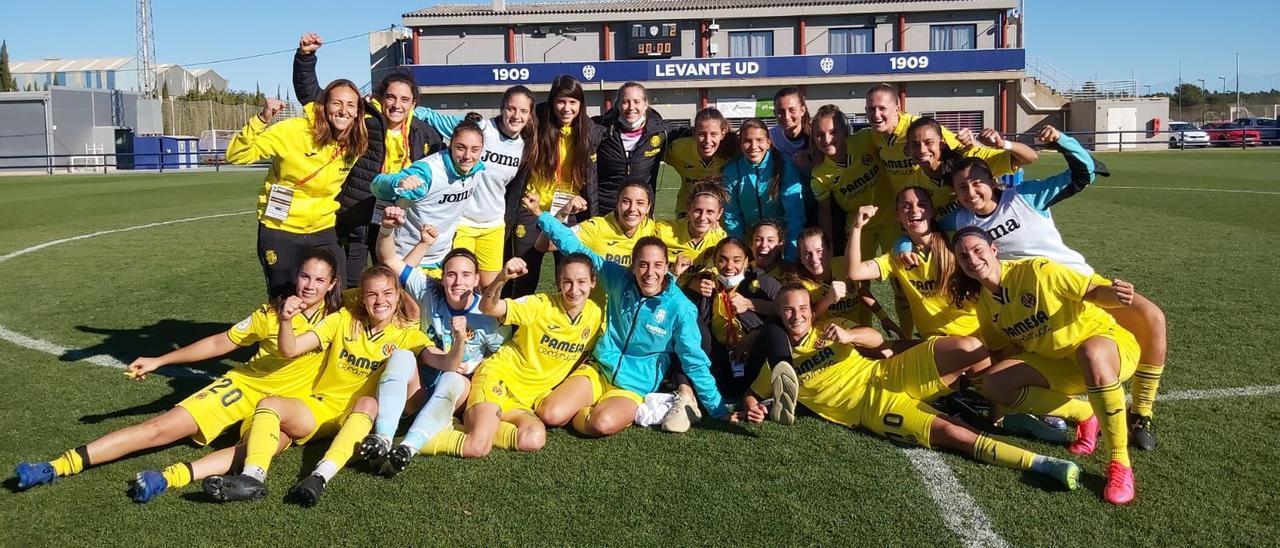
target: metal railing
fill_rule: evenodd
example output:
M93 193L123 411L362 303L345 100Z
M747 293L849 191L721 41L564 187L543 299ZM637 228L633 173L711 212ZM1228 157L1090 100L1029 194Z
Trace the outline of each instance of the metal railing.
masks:
M1138 92L1140 87L1137 80L1131 79L1080 82L1056 66L1042 58L1035 56L1027 56L1025 67L1027 75L1037 80L1068 100L1077 101L1134 97L1141 96Z
M124 152L110 153L37 155L0 155L0 170L39 170L51 175L58 171L87 173L96 172L108 173L112 170L145 172L186 171L200 167L213 167L215 171L219 171L223 165L233 165L225 161L225 150L208 150L185 153L161 152L128 153ZM99 160L91 163L75 163L79 159L93 159ZM266 162L238 167L267 166ZM121 163L121 157L129 160ZM11 163L14 159L20 162Z

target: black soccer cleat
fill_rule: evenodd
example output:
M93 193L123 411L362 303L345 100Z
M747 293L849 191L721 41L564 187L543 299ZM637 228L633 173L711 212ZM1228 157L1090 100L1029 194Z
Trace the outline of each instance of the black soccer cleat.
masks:
M373 466L375 471L386 457L391 448L391 441L384 437L372 433L364 437L356 449L357 455Z
M395 476L407 469L414 455L412 448L406 445L401 444L392 449L388 455L384 465L382 468L383 475L389 478Z
M267 486L253 477L242 475L216 475L203 479L202 486L204 493L217 502L242 501L249 501L262 499L268 495Z
M315 506L317 504L327 485L324 479L320 476L312 474L298 482L290 488L285 497L285 501L294 503L307 508Z
M1144 451L1151 451L1157 449L1157 442L1153 432L1152 418L1141 414L1130 413L1128 417L1129 421L1129 438L1130 444Z

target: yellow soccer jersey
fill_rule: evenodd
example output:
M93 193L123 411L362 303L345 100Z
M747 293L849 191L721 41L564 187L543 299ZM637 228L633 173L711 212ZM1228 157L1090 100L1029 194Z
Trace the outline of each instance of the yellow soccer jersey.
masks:
M506 299L507 310L504 320L505 325L520 326L494 355L486 359L486 363L504 364L515 381L524 386L532 387L553 386L568 376L583 355L591 351L602 328L602 308L589 299L576 317L570 317L565 311L565 305L560 294L537 293L515 299Z
M377 386L377 380L386 361L395 350L404 349L416 354L433 344L416 321L403 327L390 323L380 333L373 333L365 326L356 326L357 322L348 309L344 309L325 318L313 330L320 339L321 345L326 351L323 369L312 390L312 394L319 396L326 401L353 401L359 397L372 394Z
M872 131L872 138L877 154L881 161L891 188L899 189L909 185L909 177L918 171L919 167L915 161L907 152L907 129L919 116L907 113L901 113L893 134L887 137L877 132ZM943 126L942 137L945 143L953 150L960 150L960 145L954 134Z
M930 178L923 170L917 169L915 172L898 180L893 187L893 197L895 201L897 193L908 186L916 186L928 189L932 203L938 217L944 216L960 206L954 201L954 191L949 181L934 179ZM1014 172L1012 152L1001 149L976 145L959 152L963 157L976 157L985 160L997 178ZM895 203L890 211L896 211Z
M541 177L533 173L530 174L527 190L538 193L541 211L550 211L554 200L554 196L557 192L572 195L578 194L566 178L574 160L572 149L568 146L573 141L573 129L571 125L567 125L560 128L560 133L557 148L558 159L553 177L549 178ZM595 169L594 164L591 169Z
M698 241L694 241L690 235L688 223L685 219L674 221L657 221L655 233L668 247L670 262L675 263L679 254L689 257L693 262L693 267L706 267L713 263L712 251L719 242L728 236L719 224L714 227Z
M792 364L799 378L798 401L815 413L827 420L849 427L859 427L861 403L874 374L876 362L862 356L852 346L833 343L822 338L821 334L831 322L819 322L792 350ZM761 397L771 397L770 368L766 365L751 386L752 392ZM844 320L835 320L836 325L849 329L854 327L854 323Z
M688 136L676 139L670 142L664 160L680 175L682 182L676 198L676 208L681 214L685 211L692 188L695 183L709 180L713 181L720 180L723 169L730 159L717 154L708 160L703 160L698 152L698 144L695 137Z
M881 282L892 277L897 280L908 301L917 330L925 337L950 335L963 336L974 335L978 330L978 320L972 303L961 309L951 304L941 278L941 265L927 249L916 246L915 252L920 260L920 266L908 268L890 253L873 259L879 269Z
M268 158L272 162L258 196L258 221L268 228L302 234L314 233L334 226L339 205L336 199L356 158L354 154L348 154L333 142L317 146L311 133L314 116L312 103L304 108L304 116L287 119L269 126L255 114L227 145L226 160L233 164L251 164ZM274 185L280 187L270 205L280 206L284 194L289 195L287 213L282 220L268 215L281 210L268 207Z
M817 320L843 319L857 324L858 311L863 305L861 299L853 290L852 283L849 281L846 296L842 299L832 304ZM812 302L816 303L831 290L831 285L802 277L798 280L809 292ZM832 271L832 279L838 281L847 281L847 262L845 257L837 257L832 259L829 265Z
M831 200L834 206L846 211L846 231L851 224L859 207L876 204L876 194L885 179L872 139L873 132L868 129L863 129L848 137L845 142L846 156L840 162L827 157L812 170L810 183L816 200ZM876 215L866 230L870 231L892 222L892 215Z
M988 347L996 351L1015 343L1028 352L1052 359L1070 357L1087 338L1119 328L1112 316L1096 305L1082 300L1090 284L1110 285L1109 281L1095 275L1089 277L1045 257L1000 262L1002 272L1000 289L995 295L984 288L979 294L977 308L982 337Z
M658 224L651 219L646 219L631 236L627 236L613 214L591 218L580 224L572 227L581 243L606 260L630 268L632 251L637 240L643 237L656 235Z
M227 332L229 339L238 346L246 347L258 342L258 351L246 364L228 371L225 376L239 383L264 393L291 397L308 395L323 362L324 354L319 348L292 359L281 357L277 341L279 323L275 310L269 303L261 306L248 317L231 327ZM323 307L310 316L300 312L291 319L291 326L297 335L314 329L325 316Z

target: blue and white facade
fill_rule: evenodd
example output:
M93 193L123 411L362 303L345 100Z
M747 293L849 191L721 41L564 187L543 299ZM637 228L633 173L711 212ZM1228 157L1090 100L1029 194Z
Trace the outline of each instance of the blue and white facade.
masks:
M689 120L701 106L717 106L731 118L771 117L773 92L784 86L803 86L812 113L822 104L835 103L851 116L862 113L865 90L884 81L898 86L909 112L934 114L951 127L993 127L1013 132L1020 84L1026 73L1015 0L870 1L866 0L618 0L505 5L499 0L493 4L441 5L403 15L410 36L390 48L419 83L423 105L448 112L494 112L503 89L521 83L540 93L557 74L571 74L584 83L591 115L607 107L620 83L633 80L648 87L655 107L669 120Z

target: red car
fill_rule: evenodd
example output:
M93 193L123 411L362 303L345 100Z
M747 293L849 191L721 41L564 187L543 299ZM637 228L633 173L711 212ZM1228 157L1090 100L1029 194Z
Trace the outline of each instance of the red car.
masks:
M1231 122L1216 122L1205 124L1202 128L1208 135L1212 143L1219 146L1231 146L1235 145L1254 146L1260 144L1261 140L1259 131L1255 129L1248 129Z

